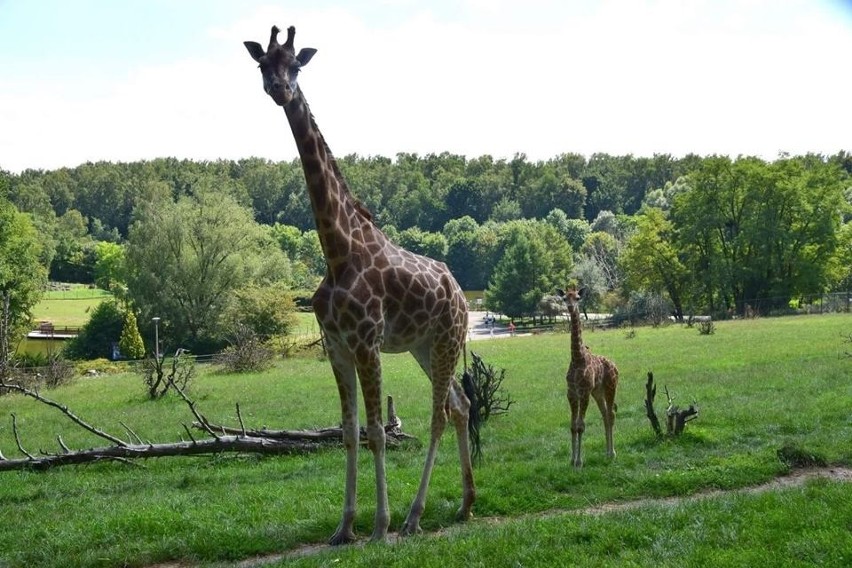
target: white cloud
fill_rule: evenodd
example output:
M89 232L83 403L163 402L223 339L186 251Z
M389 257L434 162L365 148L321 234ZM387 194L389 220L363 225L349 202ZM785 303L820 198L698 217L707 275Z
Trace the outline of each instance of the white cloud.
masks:
M485 153L504 158L520 151L537 160L565 152L649 155L656 152L754 154L772 158L779 152L835 151L852 147L852 119L847 112L846 55L852 51L847 25L807 9L794 21L763 2L746 4L734 11L726 3L636 2L607 1L594 10L572 13L572 8L542 0L534 4L542 10L552 6L554 15L538 27L527 23L507 30L511 22L516 3L499 3L502 20L493 5L472 0L465 7L473 19L452 21L445 16L414 8L399 25L373 25L349 8L303 11L291 18L278 7L260 8L241 20L209 30L209 51L163 65L132 68L105 87L102 76L75 83L73 73L0 81L0 166L15 171L25 167L53 168L93 160L134 160L173 155L180 158L209 159L260 156L275 160L295 158L296 152L284 115L262 91L260 75L241 43L248 38L266 44L271 24L297 26L296 47L311 46L320 50L299 79L324 134L336 155L450 151L474 157ZM473 25L480 16L490 25Z

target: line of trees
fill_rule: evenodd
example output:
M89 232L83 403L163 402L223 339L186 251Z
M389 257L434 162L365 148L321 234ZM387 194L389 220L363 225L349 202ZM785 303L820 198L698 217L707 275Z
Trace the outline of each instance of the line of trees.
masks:
M852 155L842 152L832 156L782 156L771 162L749 157L648 157L567 154L534 163L521 154L509 160L447 154L420 156L400 153L396 158L347 156L339 163L353 193L372 211L377 222L393 240L410 249L447 262L465 290L485 290L488 307L515 317L541 312L541 299L573 277L583 282L600 308L612 310L651 295L664 299L674 313L743 311L750 298L778 298L784 303L801 295L852 288ZM254 158L236 161L196 162L165 159L128 163L94 163L51 171L26 171L16 175L0 171L0 240L0 292L21 286L11 275L23 270L9 261L21 239L29 243L26 256L39 267L28 289L38 289L45 279L94 283L123 297L142 319L159 314L172 337L186 345L212 346L223 342L220 317L236 313L234 298L269 297L269 290L311 291L325 270L299 161L275 163ZM17 301L24 313L34 294L21 294Z

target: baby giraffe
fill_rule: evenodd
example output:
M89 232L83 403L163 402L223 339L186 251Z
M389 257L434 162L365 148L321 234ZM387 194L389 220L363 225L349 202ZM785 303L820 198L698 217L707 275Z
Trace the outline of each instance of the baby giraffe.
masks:
M584 420L590 396L594 398L603 416L606 440L606 450L608 458L614 458L613 429L616 409L615 398L618 380L618 370L614 363L607 358L595 355L582 343L579 315L579 303L587 289L582 288L578 291L572 287L569 291L557 290L557 294L566 302L570 318L571 330L571 359L566 378L567 382L567 394L571 411L572 465L577 468L582 467L581 441L585 426Z

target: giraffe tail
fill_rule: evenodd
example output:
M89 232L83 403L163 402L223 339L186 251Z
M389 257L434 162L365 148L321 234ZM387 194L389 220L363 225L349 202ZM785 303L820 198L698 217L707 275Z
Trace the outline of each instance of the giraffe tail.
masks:
M468 422L468 434L471 450L472 461L477 462L481 461L481 439L480 435L481 417L479 402L479 398L477 394L475 382L471 371L465 366L461 379L462 388L470 403Z

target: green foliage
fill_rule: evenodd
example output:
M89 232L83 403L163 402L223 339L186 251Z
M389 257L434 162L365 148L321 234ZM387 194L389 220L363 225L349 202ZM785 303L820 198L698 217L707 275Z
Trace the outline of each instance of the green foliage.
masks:
M13 346L26 331L31 321L32 310L40 299L46 283L47 272L41 261L42 245L30 217L19 212L15 206L0 195L0 302L8 301L8 329L4 330L6 345Z
M712 311L724 310L731 307L741 314L746 303L761 298L772 299L764 308L786 305L790 298L799 294L818 293L830 287L832 282L830 261L837 251L840 217L843 206L842 181L847 174L831 163L803 158L782 159L770 164L754 158L741 158L734 161L720 157L704 159L700 168L689 176L690 189L676 196L672 210L672 221L676 230L675 248L683 252L683 262L701 285L696 291L697 301Z
M230 373L256 372L265 370L271 367L275 356L272 346L272 342L265 341L254 331L244 324L239 324L230 331L228 339L229 345L215 356L214 362Z
M448 245L446 237L440 233L425 232L415 227L413 227L400 232L398 244L409 251L441 261L445 261L448 250Z
M666 293L673 304L674 310L679 319L683 317L685 300L691 297L691 283L690 272L683 263L673 244L674 226L659 209L646 208L639 217L637 223L637 231L629 240L625 250L621 257L621 266L625 276L625 287L629 290L646 290Z
M485 295L486 303L491 310L503 313L510 317L520 317L537 313L541 299L567 280L573 265L570 246L564 238L553 226L546 222L517 221L503 226L500 241L502 252L494 269Z
M141 359L145 354L145 347L137 326L136 314L130 309L125 309L124 312L122 329L118 345L122 356L129 359Z
M228 337L241 327L245 327L253 333L262 341L266 341L274 337L291 333L297 322L296 313L296 308L292 293L280 286L271 285L262 287L251 285L233 293L222 315L222 327Z
M497 264L485 295L486 304L491 310L499 312L511 317L519 317L535 313L539 301L551 289L551 280L548 275L553 269L552 259L548 257L544 243L519 230L510 241L501 259Z
M95 250L94 281L100 289L117 292L123 291L126 287L126 271L124 251L124 246L115 243L102 241L95 244Z
M722 312L743 310L745 301L761 299L763 312L786 304L793 297L850 287L849 232L840 226L852 216L852 172L847 151L832 156L804 155L767 162L758 159L656 155L648 157L566 154L534 162L521 153L508 160L484 156L472 158L451 154L398 154L395 158L347 156L339 164L353 194L373 212L376 221L396 243L404 233L407 245L432 257L444 258L465 289L485 289L505 247L498 237L506 225L521 219L547 219L577 254L592 232L609 234L617 243L614 249L595 248L591 257L605 275L610 296L638 287L664 291L687 310ZM325 270L299 160L275 163L255 158L236 161L196 162L169 158L133 163L87 163L76 168L3 175L4 192L37 228L41 263L52 268L52 278L113 286L111 276L103 276L98 242L122 244L133 220L147 204L177 201L214 191L249 211L255 221L269 227L263 239L275 241L286 254L290 268L279 262L273 270L293 288L314 289ZM643 206L661 209L672 230L659 235L659 250L669 249L691 276L680 301L671 294L677 288L655 271L622 289L621 258L632 229L631 221ZM477 227L451 236L447 224L467 216ZM182 316L179 328L188 328L189 322Z
M250 212L226 195L209 192L181 199L177 203L161 202L137 208L137 220L131 228L126 254L127 260L129 295L141 310L143 317L160 316L171 341L203 352L220 334L218 327L221 312L233 292L253 283L263 285L287 280L289 264L277 244L251 220Z
M114 300L102 301L95 307L88 322L82 327L78 336L67 342L63 352L66 357L76 360L85 359L111 358L113 345L119 342L124 324L124 312Z

